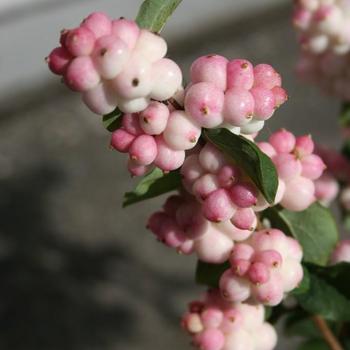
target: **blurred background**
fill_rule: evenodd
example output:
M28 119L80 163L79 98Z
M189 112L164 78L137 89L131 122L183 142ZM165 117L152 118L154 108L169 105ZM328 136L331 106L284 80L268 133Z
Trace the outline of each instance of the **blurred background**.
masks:
M0 349L5 350L119 350L190 349L187 336L180 331L178 321L188 302L198 296L203 289L194 285L195 258L179 257L175 252L160 245L144 227L148 215L160 207L165 198L160 198L122 210L121 205L123 193L134 186L124 166L126 158L108 149L109 135L102 126L101 120L83 107L78 95L70 93L47 69L43 59L57 43L60 29L77 25L86 15L95 10L107 11L110 16L134 18L141 1L103 0L0 0L0 292ZM169 53L182 67L186 75L192 62L197 56L215 52L232 58L245 57L256 63L271 63L282 74L290 99L267 124L266 133L283 126L297 133L312 133L316 141L336 146L339 142L336 117L339 107L338 102L320 95L317 90L299 83L293 74L297 51L294 34L290 24L291 0L185 0L163 31L169 45ZM278 350L295 349L295 343L281 338Z

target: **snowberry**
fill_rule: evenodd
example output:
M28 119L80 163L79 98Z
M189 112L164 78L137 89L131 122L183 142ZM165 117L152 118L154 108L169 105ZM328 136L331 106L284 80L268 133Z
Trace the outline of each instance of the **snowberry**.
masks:
M87 56L91 54L95 44L95 36L92 31L85 27L78 27L68 32L64 43L65 48L69 51L71 55L76 56Z
M233 88L238 88L246 90L250 90L253 86L255 77L253 68L252 64L248 61L243 59L234 59L228 63L227 68L227 85L228 89Z
M112 29L112 25L111 21L107 15L101 12L94 12L84 19L81 25L81 26L86 28L90 30L94 35L97 39L105 35L107 35L111 34Z
M68 51L63 47L57 47L52 51L46 59L47 62L50 70L55 74L59 75L63 75L65 72L70 61L71 61L72 57Z
M158 153L153 163L160 168L165 171L169 171L177 169L183 164L185 157L185 152L182 150L175 150L169 147L161 136L157 136L155 139L156 141Z
M153 137L149 135L141 135L136 137L136 138L132 143L129 150L130 158L140 165L148 165L152 163L155 159L157 155L157 145Z
M341 240L337 245L335 249L332 254L331 259L331 264L335 264L343 262L349 262L350 264L350 240Z
M139 115L139 123L144 132L150 135L158 135L164 132L165 128L166 128L169 116L169 110L167 106L162 103L156 101L152 101L146 109L142 111Z

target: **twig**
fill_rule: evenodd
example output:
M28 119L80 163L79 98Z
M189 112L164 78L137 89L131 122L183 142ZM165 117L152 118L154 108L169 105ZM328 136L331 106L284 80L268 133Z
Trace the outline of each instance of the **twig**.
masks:
M331 330L326 322L322 317L318 315L313 315L312 318L314 322L321 332L325 340L332 350L344 350L340 343Z

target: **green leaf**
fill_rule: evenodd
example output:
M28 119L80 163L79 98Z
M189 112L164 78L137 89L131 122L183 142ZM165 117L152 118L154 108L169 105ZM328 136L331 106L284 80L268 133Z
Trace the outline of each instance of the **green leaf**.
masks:
M300 212L292 212L282 208L274 207L268 209L262 214L270 220L272 227L281 229L285 233L290 235L297 239L303 247L304 257L304 261L323 266L327 264L329 257L335 246L338 240L338 230L334 219L329 209L324 207L318 203L315 203L305 210Z
M348 127L350 124L350 103L348 102L344 102L342 106L341 111L339 118L340 125L343 127Z
M324 340L320 339L310 339L312 340L308 340L300 345L298 348L298 350L330 350L329 346L327 344Z
M136 21L140 27L144 28L157 33L161 31L165 24L168 19L178 6L182 0L145 0L142 4L136 19Z
M198 259L196 270L196 283L203 285L209 286L210 287L217 288L219 285L219 281L221 276L224 272L225 271L230 268L230 266L229 262L226 262L222 264L211 264L203 262L199 260Z
M272 204L274 201L278 185L278 176L274 165L269 157L262 152L260 150L255 144L244 137L236 135L225 129L211 129L204 132L205 137L213 144L222 151L235 162L239 164L246 174L254 183L268 202Z
M103 124L106 129L111 132L112 132L120 128L122 119L121 117L123 113L117 108L112 112L103 116Z
M144 176L133 191L125 193L124 198L123 207L158 196L165 193L175 190L181 186L181 176L179 171L174 171L164 174L162 170L158 168L156 168L148 174Z
M303 309L312 314L317 314L323 317L327 320L334 321L350 321L350 300L343 295L336 287L321 277L315 274L310 272L310 287L307 293L302 294L295 296Z

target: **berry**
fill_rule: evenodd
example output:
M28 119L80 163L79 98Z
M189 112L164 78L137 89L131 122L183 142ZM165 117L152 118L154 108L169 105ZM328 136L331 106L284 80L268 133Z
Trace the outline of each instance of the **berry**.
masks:
M46 59L46 60L48 64L49 68L54 74L61 75L65 74L67 68L69 63L72 58L72 57L67 50L63 47L57 47L52 51Z
M92 31L85 27L79 27L69 31L65 39L65 48L69 51L71 55L76 56L87 56L91 54L95 44L95 36Z
M281 85L281 76L275 71L273 67L267 64L258 64L258 65L254 67L254 87L260 87L265 89L270 90L277 86L278 87L282 86Z
M167 49L167 45L165 41L162 37L142 28L139 35L137 40L136 45L133 52L135 56L145 59L151 63L155 62L161 59L166 55Z
M169 110L165 104L156 101L152 101L146 109L142 111L139 115L139 123L144 132L150 135L158 135L164 132L165 128L166 128L169 116Z
M211 221L216 222L225 221L230 219L233 215L235 211L235 207L231 201L229 194L226 190L222 189L218 189L211 193L205 200L203 206L203 213L206 218Z
M112 133L111 144L110 142L111 146L112 147L120 152L124 152L124 153L128 152L131 145L135 139L135 135L131 134L121 127L120 129L118 129Z
M272 115L274 111L276 106L276 102L275 97L272 91L266 88L258 86L251 89L250 92L253 96L254 100L254 118L261 120L265 120L269 119Z
M139 36L140 30L138 26L134 21L125 19L126 18L119 18L121 19L113 20L112 23L112 34L115 36L119 37L123 42L127 44L130 50L134 49L136 43Z
M229 189L229 193L231 199L235 205L241 208L248 208L256 204L257 200L257 192L255 187L250 183L245 182L241 182L236 184Z
M97 39L103 36L111 34L112 28L112 26L111 21L107 15L101 12L94 12L84 19L81 25L81 26L86 28L93 32L96 38Z
M253 86L254 80L254 73L252 64L248 61L243 59L236 59L229 62L227 66L227 85L228 89L237 88L246 90L250 90Z
M350 262L350 240L343 240L339 242L336 247L332 254L331 259L331 264L335 264L343 262Z
M162 137L157 136L155 139L156 141L158 153L154 161L154 164L164 171L170 171L174 170L178 168L183 164L185 157L185 152L182 150L175 150L169 147L164 141Z
M140 165L150 165L155 159L157 155L157 145L153 137L149 135L141 135L136 137L131 146L129 150L130 158Z

